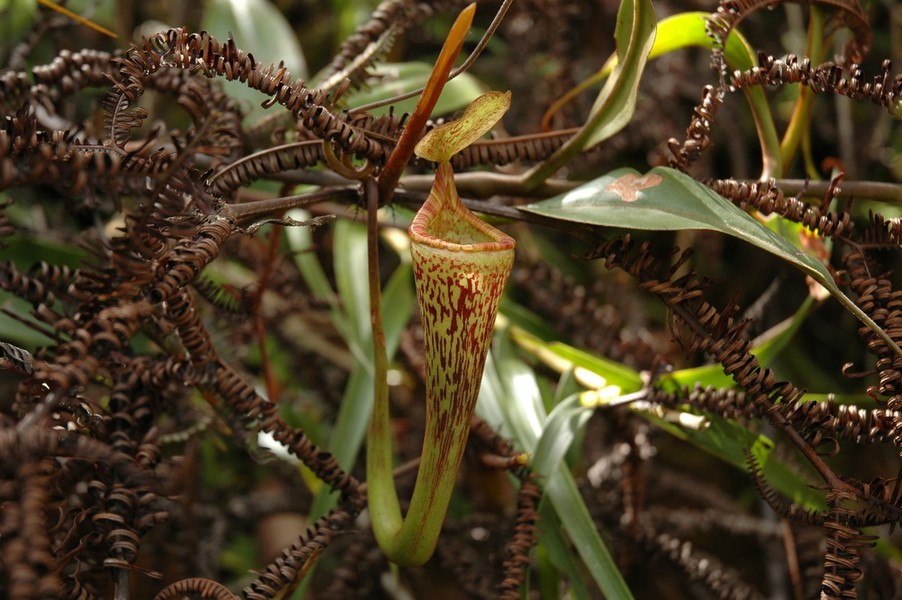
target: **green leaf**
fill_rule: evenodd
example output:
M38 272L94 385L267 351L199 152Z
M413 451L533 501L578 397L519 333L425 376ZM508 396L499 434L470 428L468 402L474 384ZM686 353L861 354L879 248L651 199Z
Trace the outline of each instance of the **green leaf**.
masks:
M808 510L823 511L826 507L824 495L807 484L808 478L772 454L774 443L767 437L753 432L743 426L713 414L706 414L709 425L701 429L690 429L677 426L646 411L635 411L640 415L654 423L679 439L684 440L720 459L741 469L748 470L744 452L747 448L757 461L767 482L774 488L790 500Z
M432 70L432 64L420 62L382 63L370 71L379 78L379 82L368 89L360 90L346 96L347 106L355 107L386 99L424 87ZM464 73L446 83L431 116L445 115L464 108L484 91L484 86L472 74ZM413 111L417 101L416 97L400 101L392 105L395 113L402 114ZM386 106L370 111L376 115L388 114L390 108Z
M698 12L690 12L672 16L658 24L657 34L650 58L684 47L695 46L713 49L713 39L706 33L708 13ZM766 95L762 86L746 86L743 90L754 120L756 129L761 146L764 175L771 177L778 177L782 175L780 143ZM724 51L724 58L730 70L748 70L756 65L756 52L737 30L733 30L727 39Z
M713 41L706 31L708 12L687 12L667 17L658 23L653 44L647 60L681 49L692 46L713 49ZM782 174L780 163L780 143L764 90L759 86L749 86L743 89L752 113L761 146L766 169L769 176L777 177ZM756 65L756 52L738 30L734 29L728 38L724 52L725 61L731 70L747 70ZM580 93L607 79L619 63L618 54L614 53L598 72L582 82L554 103L543 119L544 125L554 113Z
M526 211L555 219L611 227L646 230L669 230L696 229L717 231L748 242L788 262L819 283L846 308L882 339L897 355L902 356L902 350L879 326L839 289L830 273L821 262L778 235L724 198L686 174L668 167L656 167L643 176L633 169L619 169L557 197L520 208Z
M520 346L559 373L575 368L582 368L605 380L605 385L614 385L620 387L623 393L631 393L639 390L644 386L639 372L621 364L573 347L558 341L544 342L524 330L517 328L511 328L511 337Z
M578 153L594 146L615 134L627 124L634 113L639 84L647 59L655 38L656 20L651 0L623 0L620 5L615 36L617 47L618 64L598 96L588 119L579 132L551 157L528 173L526 179L527 186L535 186L544 181Z
M640 79L655 39L656 27L656 20L653 7L650 0L628 0L621 3L615 33L618 63L614 68L612 75L596 99L584 130L588 133L581 149L589 149L610 137L624 127L632 117L635 107Z
M509 341L502 339L494 355L489 354L483 379L477 411L481 417L494 425L503 422L502 434L511 437L520 448L532 452L538 450L539 439L548 422L537 382L532 369L515 357ZM573 477L562 464L548 466L553 470L545 483L545 491L563 525L563 528L593 579L606 598L629 600L632 596L610 553L604 543L579 492ZM567 429L567 409L563 408L557 420L562 428ZM549 440L542 448L548 448L549 456L560 451L559 446ZM552 462L547 458L542 462Z
M342 308L338 297L331 285L327 276L314 251L314 243L310 228L304 227L290 227L285 229L285 236L294 257L295 263L315 299L327 303L330 307L330 314L333 324L349 346L355 341L353 334L354 330ZM310 219L310 212L300 209L294 209L286 213L286 217L297 220Z
M6 44L10 46L27 35L37 11L37 0L0 0L0 35Z
M352 470L363 441L372 410L374 384L369 319L369 298L367 288L366 230L364 225L346 220L336 222L334 268L339 295L335 294L322 267L311 249L313 242L308 228L287 228L285 233L299 269L315 297L329 303L331 319L352 351L355 361L343 394L340 410L327 448L345 470ZM415 301L411 266L405 253L399 265L386 284L383 293L383 323L387 353L390 358L397 349L401 333L413 312ZM334 495L325 489L316 496L310 515L315 518L325 513L333 505ZM293 218L304 219L307 212L297 210L290 213Z
M589 600L591 596L584 580L585 578L568 542L563 533L560 521L549 502L543 500L539 507L540 523L542 524L537 533L538 546L537 555L538 585L541 599L555 600L560 597L558 578L551 566L565 575L569 583L568 595L575 600Z
M346 340L351 347L352 353L362 362L371 362L371 331L369 305L369 293L365 267L367 263L367 233L364 224L345 219L339 219L334 223L333 262L337 290L340 298L345 318L350 328L350 339Z
M565 399L554 408L546 421L541 435L535 448L531 463L533 470L541 476L546 477L552 473L557 466L561 464L571 444L578 436L587 423L592 411L581 404L579 394L574 394Z
M352 373L345 391L328 448L342 467L347 470L352 470L364 439L372 411L374 380L373 373L371 345L365 345L365 362L358 362ZM399 343L401 333L412 315L415 304L415 295L412 282L412 270L409 263L403 261L388 281L383 292L383 324L386 346L386 352L389 358L394 355ZM357 266L366 269L366 260ZM369 315L367 303L365 314Z
M763 368L769 366L782 349L786 346L801 326L814 303L812 298L808 296L794 316L779 323L770 329L754 341L751 353L756 356ZM731 376L727 375L720 364L702 366L678 370L662 376L660 384L665 386L668 382L672 382L678 386L690 386L697 385L724 388L735 387L735 382Z
M32 350L50 343L50 339L40 332L9 316L4 312L0 312L0 341L14 344ZM17 315L27 315L32 308L32 304L0 289L0 308Z

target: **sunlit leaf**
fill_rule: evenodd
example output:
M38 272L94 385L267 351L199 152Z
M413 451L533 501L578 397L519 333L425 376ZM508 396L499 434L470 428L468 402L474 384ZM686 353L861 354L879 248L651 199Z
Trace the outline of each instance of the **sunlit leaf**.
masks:
M616 385L625 393L635 392L642 388L643 382L638 372L621 364L573 347L558 341L544 342L523 330L511 329L511 337L522 347L559 373L563 373L567 370L575 368L583 368L606 380L606 385Z
M793 265L822 285L847 309L879 336L901 357L902 349L866 314L840 290L830 273L821 262L778 235L724 198L686 174L671 168L656 167L643 176L633 169L619 169L554 198L526 206L520 209L555 219L618 228L648 230L674 230L689 229L717 231L740 239L760 248Z

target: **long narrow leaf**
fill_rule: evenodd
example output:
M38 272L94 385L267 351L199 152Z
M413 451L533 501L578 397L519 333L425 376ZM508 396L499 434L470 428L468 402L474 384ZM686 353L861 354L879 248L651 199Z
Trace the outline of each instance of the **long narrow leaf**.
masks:
M608 600L629 600L633 597L609 551L601 538L575 482L572 476L562 465L558 466L546 484L545 491L577 551L599 588Z
M541 526L537 535L539 547L537 559L540 579L539 586L542 599L561 597L557 588L545 592L546 582L542 581L542 561L547 560L568 579L570 587L568 591L569 596L576 600L589 600L590 596L578 563L562 531L560 521L549 502L542 502L539 508ZM545 560L540 553L548 554Z
M553 409L545 423L542 434L536 445L531 464L533 470L541 476L546 477L552 473L557 466L561 464L571 444L577 437L588 421L592 411L581 405L579 395L575 394L565 399Z
M341 301L332 289L324 272L315 255L307 251L311 240L298 228L288 229L289 241L296 254L296 261L306 281L317 297L330 302L332 322L341 331L357 362L349 376L328 448L342 467L347 470L352 469L363 442L372 409L374 387L369 324L360 321L360 315L369 315L369 302L366 287L366 234L363 225L347 221L340 221L336 224L334 265ZM415 301L410 264L405 257L388 282L383 293L385 310L383 320L387 354L392 357L397 348L401 334L413 311ZM324 513L332 504L334 497L324 489L315 499L310 513L315 517Z
M648 61L676 50L692 46L713 49L713 40L706 32L708 12L687 12L668 17L659 22ZM764 90L759 86L748 86L743 89L754 120L762 151L763 172L761 177L778 177L782 175L780 142ZM728 38L724 50L724 58L730 69L744 71L756 65L755 51L738 30L734 29ZM554 113L583 91L606 80L612 73L619 62L618 56L615 52L598 72L575 87L550 107L543 118L543 127L547 127Z
M542 432L548 421L534 374L531 369L515 357L509 343L502 343L494 355L487 362L477 410L481 417L496 425L500 415L504 422L503 433L513 438L519 447L530 452L536 452ZM632 599L630 591L599 534L571 474L562 464L547 467L553 470L545 483L545 491L563 525L564 529L600 590L609 599ZM561 448L549 441L546 446L554 448L548 454L560 452ZM562 409L561 427L566 424L566 409ZM546 457L542 462L552 462Z
M599 95L587 121L570 141L546 161L527 174L527 185L535 186L544 181L578 153L596 145L615 134L627 124L634 113L640 80L655 37L656 20L651 0L624 0L620 6L615 34L617 45L618 64Z
M369 296L367 279L360 276L366 272L364 268L367 263L366 229L363 224L346 219L336 220L334 228L334 245L333 260L336 288L341 300L354 343L360 347L366 355L370 354L369 350L371 337L369 315Z

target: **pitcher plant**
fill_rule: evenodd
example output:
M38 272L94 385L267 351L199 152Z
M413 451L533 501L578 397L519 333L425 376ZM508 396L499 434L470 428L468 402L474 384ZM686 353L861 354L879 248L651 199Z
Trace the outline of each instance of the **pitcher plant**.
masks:
M388 400L384 373L377 373L377 387L367 455L368 505L376 539L390 560L405 567L425 563L434 551L463 456L499 303L513 266L515 243L514 239L480 219L464 206L456 190L450 159L457 152L482 137L500 119L510 104L510 93L488 92L473 101L460 119L432 130L417 145L414 152L421 158L439 163L434 183L428 198L410 224L411 254L418 302L424 333L426 359L426 413L425 436L416 483L406 517L402 517L398 498L392 477L392 458Z

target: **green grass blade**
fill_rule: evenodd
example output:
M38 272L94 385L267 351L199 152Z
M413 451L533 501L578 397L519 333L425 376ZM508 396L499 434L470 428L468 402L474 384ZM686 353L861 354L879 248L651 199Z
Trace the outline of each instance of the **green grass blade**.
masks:
M572 476L563 465L558 465L545 486L545 491L562 523L566 532L595 582L608 600L629 600L633 597L609 551L600 536Z
M539 447L542 432L549 423L533 370L515 356L509 340L503 339L495 353L488 358L477 412L491 424L497 426L499 417L504 421L502 433L513 438L517 446L535 454ZM558 444L552 439L556 435L552 432L542 448L541 464L551 471L545 483L545 491L567 534L593 579L607 599L632 599L628 588L598 532L572 476L559 460L554 465L554 456L565 451L568 444ZM568 409L565 405L557 414L561 415L556 420L562 433L575 435L579 428L568 429ZM576 418L575 425L579 425L580 418Z
M585 583L583 574L567 540L563 533L560 521L549 502L543 501L539 508L541 526L537 535L538 541L537 555L540 596L542 600L549 599L553 600L561 596L557 586L557 577L544 571L553 569L544 569L542 563L546 560L550 562L552 567L564 575L569 583L568 596L576 600L589 600L591 596Z

